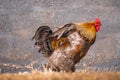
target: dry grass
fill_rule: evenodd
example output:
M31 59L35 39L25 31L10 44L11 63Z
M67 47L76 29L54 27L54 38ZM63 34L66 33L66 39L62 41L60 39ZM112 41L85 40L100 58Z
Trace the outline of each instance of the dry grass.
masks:
M25 73L11 74L1 74L0 76L0 80L120 80L120 72L104 72L100 73L94 72L83 72L69 73L59 73L55 72L51 73L47 72L40 72L34 71L31 73Z

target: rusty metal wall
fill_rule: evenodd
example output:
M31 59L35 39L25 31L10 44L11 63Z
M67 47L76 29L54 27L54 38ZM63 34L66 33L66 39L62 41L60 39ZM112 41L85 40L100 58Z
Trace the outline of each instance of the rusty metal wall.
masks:
M37 52L39 50L33 47L34 43L31 39L35 32L38 27L42 25L48 25L53 29L56 27L63 25L70 22L80 22L93 20L94 18L98 17L101 19L102 23L101 29L97 34L97 39L95 43L90 49L87 55L82 59L80 63L76 65L77 67L77 71L120 71L120 0L0 0L0 71L1 73L10 72L21 72L35 70L33 69L41 70L42 66L46 60L41 54Z

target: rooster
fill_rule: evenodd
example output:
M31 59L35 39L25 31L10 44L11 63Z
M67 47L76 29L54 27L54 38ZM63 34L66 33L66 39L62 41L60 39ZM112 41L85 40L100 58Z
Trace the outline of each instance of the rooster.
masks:
M96 32L98 32L100 28L101 24L101 22L97 17L95 20L90 22L76 23L69 23L64 25L64 26L53 32L50 28L49 26L42 26L38 28L35 34L32 39L35 39L35 46L38 46L39 48L39 52L45 55L48 59L47 63L44 66L45 69L59 72L61 71L70 72L74 72L75 70L75 66L86 54L91 46L95 42L96 38Z

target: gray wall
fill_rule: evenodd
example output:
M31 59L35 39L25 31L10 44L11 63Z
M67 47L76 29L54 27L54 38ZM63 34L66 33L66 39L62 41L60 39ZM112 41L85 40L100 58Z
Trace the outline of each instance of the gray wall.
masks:
M41 54L37 52L39 50L33 47L34 43L31 39L35 32L38 27L42 25L48 25L53 29L58 26L60 26L70 22L80 22L93 20L94 18L98 17L101 19L102 23L101 29L97 34L97 39L95 43L90 49L87 55L82 59L80 63L76 65L78 71L120 71L120 0L0 0L0 71L4 73L5 72L19 72L30 71L37 68L39 71L46 60Z

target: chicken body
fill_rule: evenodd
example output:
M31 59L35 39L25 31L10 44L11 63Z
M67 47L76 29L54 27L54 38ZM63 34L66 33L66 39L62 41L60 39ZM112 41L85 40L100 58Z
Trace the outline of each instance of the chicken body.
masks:
M75 33L70 34L67 38L68 38L69 46L65 47L64 46L64 45L58 48L58 49L53 52L52 56L50 56L50 57L46 65L45 65L48 70L51 69L54 71L61 71L70 72L74 72L75 70L75 64L79 62L80 60L81 59L85 56L90 46L87 41L86 41L81 37L77 31L73 32Z
M43 45L44 49L47 53L45 54L49 55L48 60L48 61L45 65L44 67L48 70L57 71L74 72L75 70L75 65L85 56L89 49L91 45L95 42L96 36L96 31L97 31L94 25L97 22L90 22L86 23L79 23L81 24L75 23L70 23L65 25L61 28L55 32L53 32L50 34L49 35L44 41L46 43L47 43L47 48L45 48L46 46ZM48 52L46 50L48 49ZM50 51L52 52L48 53Z

